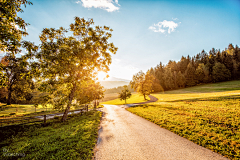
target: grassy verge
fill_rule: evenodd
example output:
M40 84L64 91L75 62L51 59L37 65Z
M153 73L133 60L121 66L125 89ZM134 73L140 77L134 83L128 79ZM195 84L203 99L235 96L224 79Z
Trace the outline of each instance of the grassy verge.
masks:
M45 127L43 127L39 124L20 126L13 126L4 128L0 130L0 135L1 139L0 146L0 159L14 159L21 158L22 154L26 156L21 159L82 159L92 159L93 151L98 133L98 128L100 121L101 116L101 112L97 111L90 111L85 115L69 115L69 119L65 122L60 122L59 120L61 117L48 121L48 125ZM13 152L12 156L6 156L11 154Z
M35 113L35 109L34 105L30 105L12 104L13 105L0 104L0 119L2 118L6 118L23 117L28 117L40 115L47 114L52 114L61 112L65 112L59 110L53 109L51 105L48 105L47 110L46 108L39 105ZM70 110L80 109L84 107L82 106L78 106L80 107L71 107Z
M153 95L159 98L158 102L129 108L127 110L140 116L156 124L173 132L215 152L222 154L222 155L231 159L240 159L240 104L240 90L228 91L218 91L222 88L228 88L225 86L232 86L227 89L235 88L239 84L234 81L235 85L231 82L224 82L216 85L207 91L201 90L201 87L209 87L205 85L186 89L166 92L162 94Z
M45 112L48 113L53 111L52 106L48 105L48 107L47 108L43 107L40 105L36 108L36 112L35 112L35 108L34 105L28 105L12 104L13 105L0 104L0 117L13 117L26 115L34 113L39 113Z
M147 100L144 100L144 96L140 94L136 93L134 94L132 94L131 98L127 99L126 103L127 101L127 105L128 104L136 103L145 102L151 99L147 96ZM105 102L100 103L102 104L106 104L119 105L124 105L125 103L124 99L122 102L119 98L117 99Z

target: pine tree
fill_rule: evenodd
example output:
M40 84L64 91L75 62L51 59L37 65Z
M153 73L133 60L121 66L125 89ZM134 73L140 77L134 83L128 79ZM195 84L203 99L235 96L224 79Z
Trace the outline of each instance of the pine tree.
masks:
M164 83L167 90L175 88L174 87L174 82L173 75L171 71L171 68L165 68L164 77Z
M181 88L185 87L186 80L185 77L181 72L180 70L177 74L177 84L179 88Z
M225 65L218 62L218 64L217 62L213 68L213 78L214 82L219 82L229 80L231 78L231 74L229 70L225 67Z
M185 72L186 84L188 86L194 86L196 84L195 69L190 62L189 65L188 64L187 68Z

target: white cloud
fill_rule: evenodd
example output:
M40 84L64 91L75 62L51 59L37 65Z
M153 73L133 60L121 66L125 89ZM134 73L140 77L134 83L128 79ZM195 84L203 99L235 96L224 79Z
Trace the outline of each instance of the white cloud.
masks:
M149 29L155 31L153 32L158 32L165 33L166 30L164 29L166 28L169 34L174 31L176 31L174 30L178 27L178 23L176 23L172 21L169 21L165 20L161 22L156 23L158 24L154 24L154 25L149 27ZM181 23L180 21L179 24Z
M178 20L178 18L171 18L174 20Z
M118 8L120 7L116 7L113 3L113 0L83 0L75 2L78 3L76 4L82 3L82 6L86 8L93 8L91 7L103 9L109 11L107 12L112 12L120 9ZM115 0L115 3L119 5L118 2L118 0Z

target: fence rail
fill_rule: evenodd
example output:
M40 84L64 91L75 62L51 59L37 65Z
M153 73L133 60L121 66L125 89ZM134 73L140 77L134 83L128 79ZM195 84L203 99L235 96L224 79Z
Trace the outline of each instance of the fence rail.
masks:
M55 117L56 116L61 116L65 113L64 112L60 112L62 113L48 114L40 115L28 117L24 117L10 118L0 119L0 127L2 127L14 125L26 124L31 123L40 122L44 121L43 122L45 126L47 119L51 119ZM75 110L71 110L67 113L70 114L77 114L81 113L81 114L85 112L88 112L88 106L85 107L80 109Z

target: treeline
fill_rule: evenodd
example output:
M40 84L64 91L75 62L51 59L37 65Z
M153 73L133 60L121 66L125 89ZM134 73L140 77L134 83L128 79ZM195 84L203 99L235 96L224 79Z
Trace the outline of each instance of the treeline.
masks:
M224 81L240 79L240 49L236 44L235 48L232 44L229 44L228 48L222 51L212 48L208 53L204 50L200 53L195 56L191 57L189 55L186 57L182 56L181 60L177 62L170 60L166 66L161 63L154 68L149 69L148 72L155 77L152 88L154 92L164 91L169 90L193 86L206 83L212 83Z
M107 89L105 92L105 94L116 93L120 93L123 89L124 91L124 86L118 86L120 87L110 88L112 89ZM132 86L128 85L127 88L130 92L134 92L134 89L130 87Z

